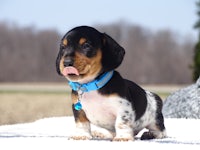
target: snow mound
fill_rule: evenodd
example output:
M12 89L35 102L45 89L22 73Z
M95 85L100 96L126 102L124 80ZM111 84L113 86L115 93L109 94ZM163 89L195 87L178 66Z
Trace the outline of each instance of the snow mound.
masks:
M167 98L164 103L163 109L163 113L165 117L170 118L193 118L200 119L200 81L200 77L195 84L191 85L173 93L169 96Z

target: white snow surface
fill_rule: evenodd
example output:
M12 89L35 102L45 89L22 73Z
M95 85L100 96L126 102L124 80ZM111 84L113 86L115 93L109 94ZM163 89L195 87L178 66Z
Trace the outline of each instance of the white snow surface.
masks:
M114 149L150 149L159 149L163 148L166 149L173 148L192 149L200 149L200 119L165 119L165 124L167 131L168 137L163 139L158 139L142 141L138 138L141 134L141 133L136 137L135 141L127 142L113 142L110 140L98 140L100 139L86 140L78 141L69 139L70 135L73 134L74 128L75 130L75 125L73 117L58 117L54 118L47 118L36 121L32 123L19 124L11 125L6 125L0 126L0 150L5 150L9 149L16 150L14 149L39 150L49 150L53 149L57 150L78 149ZM97 128L93 126L92 129L97 131Z

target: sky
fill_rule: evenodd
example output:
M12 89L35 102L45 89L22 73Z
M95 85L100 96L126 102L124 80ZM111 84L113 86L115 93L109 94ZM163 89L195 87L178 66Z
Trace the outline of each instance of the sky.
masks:
M197 37L197 31L193 27L197 19L196 13L197 9L195 3L198 0L50 0L6 0L0 0L0 22L3 21L16 24L21 27L33 26L38 29L54 29L62 33L64 33L76 26L85 25L108 24L122 20L129 23L143 26L155 31L162 29L169 29L181 34L184 35L188 34L192 36Z

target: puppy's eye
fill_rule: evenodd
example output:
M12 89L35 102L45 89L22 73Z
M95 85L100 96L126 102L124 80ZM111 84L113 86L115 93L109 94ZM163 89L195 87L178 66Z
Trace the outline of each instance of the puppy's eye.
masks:
M82 44L81 48L82 46L82 49L87 50L88 50L92 47L91 46L90 44L86 42L87 43Z
M96 53L96 52L94 48L90 43L86 42L82 44L81 47L81 53L82 53L88 57L91 57L95 55Z

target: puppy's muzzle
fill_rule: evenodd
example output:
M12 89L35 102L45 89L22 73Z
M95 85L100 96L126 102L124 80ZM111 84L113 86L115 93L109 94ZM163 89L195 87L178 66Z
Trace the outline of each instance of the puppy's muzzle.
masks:
M64 54L64 67L73 66L74 62L73 58L74 58L75 53L73 49L71 48L66 48Z
M64 59L64 67L73 66L74 62L72 58L68 58Z

